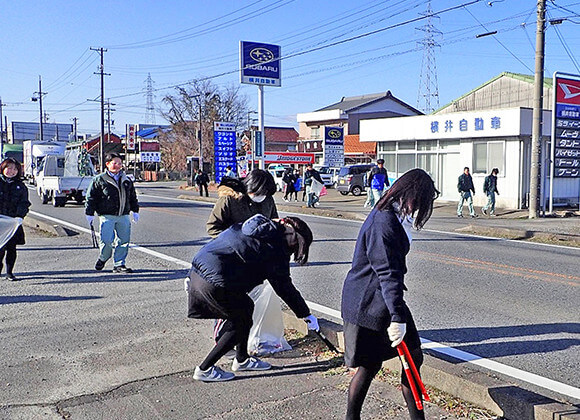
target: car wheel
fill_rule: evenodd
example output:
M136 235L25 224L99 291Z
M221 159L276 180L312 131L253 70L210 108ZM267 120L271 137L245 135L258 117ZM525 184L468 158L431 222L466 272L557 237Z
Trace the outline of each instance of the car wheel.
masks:
M359 186L354 186L351 191L354 196L360 196L362 192L362 188Z
M349 192L347 191L340 191L340 194L344 196L348 195Z

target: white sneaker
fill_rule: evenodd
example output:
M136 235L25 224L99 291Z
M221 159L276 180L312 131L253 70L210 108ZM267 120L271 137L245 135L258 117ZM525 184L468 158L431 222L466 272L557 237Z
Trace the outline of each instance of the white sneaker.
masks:
M237 358L234 358L232 365L232 371L256 371L269 370L272 366L268 363L261 360L255 357L250 357L242 363L238 362Z
M199 366L196 367L194 372L193 379L196 380L206 382L214 382L227 381L235 378L235 375L233 373L227 372L218 367L215 365L204 371L199 368Z

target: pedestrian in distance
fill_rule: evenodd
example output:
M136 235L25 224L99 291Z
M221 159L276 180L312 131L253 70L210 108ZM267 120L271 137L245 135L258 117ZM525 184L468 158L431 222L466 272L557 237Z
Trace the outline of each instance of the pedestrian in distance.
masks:
M486 215L489 210L489 216L496 216L495 211L495 203L496 201L495 194L499 195L497 188L497 176L499 172L499 168L493 168L490 175L486 176L484 181L483 190L486 195L488 199L487 204L481 209L483 214Z
M406 256L410 249L412 238L412 228L421 229L431 216L434 202L439 194L430 176L421 169L412 169L401 176L379 201L363 223L356 242L352 266L346 277L342 292L342 316L344 321L345 363L351 368L358 368L349 386L346 420L359 419L365 397L373 379L380 369L384 361L398 356L396 348L404 339L418 370L423 362L420 339L411 313L404 300L406 264ZM417 409L406 375L401 373L402 391L412 420L425 419L423 411Z
M229 166L226 167L226 171L225 175L226 177L235 178L237 177L235 172L233 171L232 166L227 165Z
M13 272L17 256L17 245L25 245L25 234L22 225L22 220L28 213L31 204L28 198L28 189L21 180L22 170L21 164L16 159L10 158L6 158L0 165L0 214L17 219L20 224L12 236L5 245L0 248L0 273L2 270L5 257L6 273L6 279L12 281L18 281Z
M214 347L194 372L193 379L206 382L226 381L234 378L234 374L221 369L216 364L227 352L235 348L236 354L232 364L232 371L259 371L271 369L270 364L255 357L250 357L247 349L249 332L251 328L254 304L248 293L255 287L268 279L274 290L299 318L303 318L311 330L319 330L318 321L311 313L300 293L295 287L290 276L290 255L299 264L305 264L308 259L309 248L313 239L311 230L301 219L293 217L271 220L261 215L256 215L245 222L233 225L199 250L193 259L192 267L186 282L186 289L188 293L188 317L199 319L221 318L226 320L222 329L223 333Z
M318 171L313 168L312 164L307 164L305 173L304 174L304 180L305 192L308 198L307 207L311 208L315 207L319 200L318 195L314 192L312 188L313 180L315 180L321 184L324 185L323 181Z
M377 159L377 166L372 168L368 176L367 183L367 187L370 188L370 192L372 195L373 199L371 203L369 203L372 209L380 199L386 190L390 185L386 168L384 168L384 159Z
M287 202L291 199L291 195L296 192L295 191L294 185L295 181L294 171L290 168L286 170L282 180L285 184L285 193L283 199Z
M295 178L294 187L294 201L297 202L298 200L298 194L302 189L302 179L300 175L300 171L296 168L294 171L294 180Z
M139 205L133 181L124 172L122 159L118 153L108 153L105 158L105 171L93 178L86 195L85 212L89 225L93 225L96 213L99 218L100 233L99 238L99 245L100 253L94 268L99 271L103 269L106 263L112 256L114 261L113 273L131 273L133 269L126 267L126 260L128 253L131 231L131 213L133 223L139 222Z
M469 211L472 218L476 218L477 216L474 210L473 205L473 201L472 192L475 196L475 190L471 174L470 173L469 167L465 167L463 174L459 176L457 186L460 197L459 203L457 209L457 217L464 217L462 216L464 202L467 202Z
M370 188L367 187L366 191L367 195L365 202L363 206L365 208L374 208L375 203L374 201L374 197L370 189ZM363 180L363 184L368 187L368 180L370 176L372 169L364 173Z
M209 198L208 188L209 180L210 182L208 175L200 169L198 169L197 173L194 179L194 181L198 187L200 195L201 196L203 196L203 192L205 191L205 196Z

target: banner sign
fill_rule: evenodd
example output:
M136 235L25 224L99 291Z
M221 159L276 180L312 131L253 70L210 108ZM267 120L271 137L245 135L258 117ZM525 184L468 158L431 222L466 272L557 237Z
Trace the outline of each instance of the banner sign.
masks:
M344 131L343 127L325 127L324 142L323 148L324 164L330 167L340 167L344 166Z
M140 152L140 158L141 162L161 162L161 152Z
M240 83L272 86L281 87L281 74L280 61L281 47L277 45L245 41L240 41Z
M283 152L264 152L264 159L266 164L270 163L291 164L313 164L315 159L314 153Z
M560 76L557 72L554 77L555 97L555 111L553 136L552 140L554 147L554 177L567 178L580 178L580 76Z
M214 149L215 171L215 180L218 184L227 171L226 167L231 166L234 171L236 171L236 139L235 124L228 122L214 122Z
M135 149L135 132L136 132L134 124L127 124L126 127L126 150L129 150L134 151Z
M261 158L263 155L264 148L262 136L262 132L260 131L252 131L253 141L253 147L254 157L257 158Z

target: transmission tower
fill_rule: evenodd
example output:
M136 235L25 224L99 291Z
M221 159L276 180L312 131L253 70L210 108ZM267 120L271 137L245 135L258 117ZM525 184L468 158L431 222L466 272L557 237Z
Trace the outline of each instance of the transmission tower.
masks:
M417 108L428 114L439 107L439 98L437 72L435 57L435 48L441 46L435 41L436 36L441 36L442 32L435 28L433 24L433 18L439 18L439 16L434 16L431 6L431 1L429 0L427 4L427 10L422 15L427 16L427 23L421 27L415 28L425 33L423 40L417 43L423 47L423 53L417 103Z
M149 124L155 124L155 120L154 97L155 97L154 92L153 86L155 82L152 80L150 72L148 76L145 81L146 85L145 89L146 93L146 98L147 102L146 105L146 109L145 122Z

